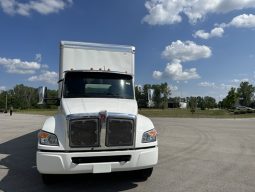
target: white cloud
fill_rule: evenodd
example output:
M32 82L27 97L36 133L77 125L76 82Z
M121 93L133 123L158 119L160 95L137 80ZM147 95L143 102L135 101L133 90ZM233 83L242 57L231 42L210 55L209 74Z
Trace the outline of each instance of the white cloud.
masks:
M174 80L185 80L196 79L200 78L196 71L196 68L194 68L183 70L183 68L180 62L177 61L179 60L177 60L172 63L167 65L165 69L165 75L166 77L170 77Z
M35 81L40 81L45 82L51 84L56 84L58 79L58 73L57 73L53 71L44 71L39 75L32 76L28 78L28 81L34 82Z
M6 87L4 86L0 86L0 92L3 91L7 90L6 89Z
M251 14L247 15L248 14L243 14L233 18L229 23L215 24L219 26L217 27L216 27L209 32L205 32L204 30L199 30L197 31L192 35L196 38L208 39L214 37L222 37L224 32L224 28L230 27L241 28L255 28L255 15ZM252 58L252 55L250 55L250 58Z
M44 69L48 69L49 67L49 66L45 64L41 64L41 68Z
M169 85L170 90L173 91L178 91L178 87L175 85Z
M196 60L204 58L208 58L210 57L212 53L210 48L204 45L198 45L191 41L181 42L183 41L177 40L176 42L172 42L171 45L167 46L164 51L163 50L162 56L168 60L173 60L177 59L183 62Z
M166 66L164 70L164 72L158 71L157 70L153 72L153 78L158 80L164 78L170 78L177 81L185 81L193 79L197 79L201 77L197 74L197 72L196 68L187 69L183 69L182 62L192 61L205 58L209 58L212 54L212 52L210 48L204 45L198 45L191 41L181 42L183 41L177 40L176 42L172 42L168 47L167 45L162 53L162 57L168 60L169 62Z
M153 78L158 80L162 78L163 74L162 72L158 71L154 71L152 77L153 75Z
M216 88L216 84L214 82L210 82L204 81L206 82L200 82L198 85L202 87L205 87Z
M210 33L203 31L205 30L200 30L196 31L196 33L192 35L196 38L209 39L209 38L218 37L222 37L224 33L224 29L221 27L217 27L213 29L209 32Z
M241 81L238 79L234 79L230 81L233 83L239 83Z
M33 11L36 12L41 13L39 14L45 15L53 13L56 13L64 9L72 4L72 0L31 0L27 2L20 2L16 0L0 0L0 5L4 12L10 15L16 15L29 16Z
M40 64L36 62L21 61L20 59L14 59L4 58L0 57L0 66L2 65L7 71L8 73L23 74L31 74L35 73L35 71L41 68L41 64Z
M245 79L241 79L240 82L249 82L249 79L247 78L243 78Z
M205 32L204 30L199 30L194 33L196 34L193 34L193 37L197 38L208 39L214 37L222 37L224 33L224 28L230 27L241 28L255 28L255 15L251 14L247 15L248 14L243 14L233 18L229 23L215 24L215 25L219 27L216 27L209 32ZM252 58L253 56L252 54L248 57Z
M196 34L193 34L193 37L198 38L198 37L204 39L209 39L210 37L210 33L206 32L203 30L199 30L194 33Z
M149 1L146 1L145 6L149 13L149 14L144 17L142 21L146 22L151 25L161 25L178 23L182 21L182 17L178 14L180 13L183 6L182 3L183 1L176 2L174 1L160 1L153 0Z
M227 91L231 89L231 87L233 87L237 88L238 86L237 82L240 82L240 80L234 79L235 80L231 80L231 82L232 84L221 83L217 84L213 82L206 82L208 81L200 82L198 85L198 86L210 89L210 90L213 89L217 89L219 92L219 90L223 90Z
M216 89L218 93L219 92L222 90L227 94L227 93L232 87L237 88L239 87L239 83L243 81L244 80L248 80L246 79L237 80L239 79L234 79L230 81L231 83L232 84L225 83L221 83L217 84L213 82L206 82L208 81L200 82L198 85L198 86L206 88L208 88L208 90Z
M42 60L42 54L38 53L35 55L35 62L36 60L39 64Z
M148 0L145 2L145 6L148 12L148 13L143 19L143 21L151 25L168 25L173 24L181 22L184 15L188 17L190 23L195 23L199 20L203 19L207 14L212 13L226 13L235 10L241 10L247 8L255 8L255 0Z
M34 60L39 63L43 62L42 61L42 54L41 53L37 53L35 56L35 59ZM41 64L41 68L43 69L47 69L50 67L46 64Z
M226 24L221 24L221 26L228 27L245 28L255 28L255 15L251 14L247 15L248 14L244 14L237 16L232 19L230 23Z
M164 73L160 71L156 71L158 70L154 71L152 75L154 79L159 80L163 78Z
M219 87L222 89L227 90L229 90L233 87L237 87L237 86L229 84L221 83Z
M197 74L196 68L194 68L183 70L183 67L180 62L182 62L179 60L175 60L171 63L168 63L165 68L164 72L156 71L153 72L153 77L156 79L168 78L172 78L174 80L179 81L181 80L184 81L186 80L197 79L201 77Z
M247 78L243 78L245 79L234 79L230 81L233 83L238 83L245 82L249 82L249 79Z

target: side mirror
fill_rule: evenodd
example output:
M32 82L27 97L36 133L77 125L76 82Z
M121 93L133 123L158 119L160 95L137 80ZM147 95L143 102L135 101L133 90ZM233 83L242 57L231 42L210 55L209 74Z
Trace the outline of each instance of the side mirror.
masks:
M45 104L45 101L47 97L47 87L43 86L38 88L38 93L39 99L38 104L41 105Z

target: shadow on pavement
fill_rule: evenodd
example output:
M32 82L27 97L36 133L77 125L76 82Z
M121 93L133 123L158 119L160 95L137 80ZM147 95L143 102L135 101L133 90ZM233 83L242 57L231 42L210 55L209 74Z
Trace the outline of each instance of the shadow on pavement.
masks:
M90 174L68 175L62 175L56 177L56 182L49 186L45 186L42 182L41 177L36 168L36 151L37 135L37 131L30 133L6 142L0 145L0 154L8 155L4 159L0 160L0 169L8 169L8 173L0 182L0 189L7 192L22 191L67 191L124 191L130 189L136 188L138 180L134 179L133 174L129 173L122 173L100 174L94 175Z

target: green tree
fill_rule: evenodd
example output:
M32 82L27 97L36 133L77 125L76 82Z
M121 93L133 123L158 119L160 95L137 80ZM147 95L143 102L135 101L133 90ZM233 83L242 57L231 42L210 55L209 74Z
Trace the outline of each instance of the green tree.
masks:
M205 107L205 102L203 97L198 96L197 99L197 107L201 109L201 110L205 110L206 106Z
M234 107L234 106L238 100L238 95L236 91L236 90L237 89L232 87L228 93L228 95L223 99L222 104L221 102L223 108L230 108Z
M167 83L162 83L160 84L156 84L152 85L152 89L154 89L154 97L155 107L160 108L164 108L164 109L168 107L168 99L171 94L171 91Z
M22 84L18 84L13 88L14 89L9 91L10 98L12 101L12 105L16 108L25 109L29 108L33 108L36 107L37 103L37 89L35 88L26 86Z
M0 94L0 109L5 109L6 97L7 91L2 91Z
M171 96L171 91L167 83L163 83L161 84L152 84L154 85L149 84L145 84L143 87L143 91L141 91L137 88L139 87L135 87L135 93L137 102L139 107L147 107L148 101L148 90L153 88L154 92L153 100L156 108L167 108L168 106L168 101L170 94Z
M211 109L216 107L217 106L216 101L213 97L206 96L205 98L204 96L204 100L205 108Z
M171 94L171 91L167 83L162 83L160 86L161 98L161 102L162 108L166 109L167 107L168 109L168 100Z
M153 100L155 104L156 109L157 108L161 108L161 102L162 104L161 99L161 89L160 85L156 84L154 84L153 86L152 84L152 89L154 89L154 96Z
M197 98L195 97L190 97L189 100L189 106L192 113L194 113L196 111L197 105Z
M1 109L5 108L6 94L7 96L7 104L9 109L11 105L15 109L21 109L36 108L40 107L37 105L38 99L38 95L37 88L29 87L22 84L19 84L14 87L14 88L4 92L0 93L0 107ZM57 90L48 90L48 97L51 98L57 98L58 94ZM57 106L47 106L47 108L54 108Z
M253 96L254 96L255 88L253 85L249 84L249 82L242 82L241 81L240 86L237 90L237 91L239 98L240 104L244 106L249 106L251 105Z
M148 101L148 90L152 88L152 85L148 84L145 84L143 87L143 99L145 102L147 107Z
M144 92L139 89L137 85L135 88L135 94L137 102L139 108L143 108L147 106L146 102L146 98Z

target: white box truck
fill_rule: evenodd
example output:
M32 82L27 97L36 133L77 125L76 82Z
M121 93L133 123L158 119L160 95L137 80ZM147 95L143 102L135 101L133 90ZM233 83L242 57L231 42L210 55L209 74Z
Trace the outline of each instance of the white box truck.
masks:
M78 42L62 41L60 45L59 83L58 98L55 99L59 106L57 114L47 119L38 134L37 167L42 176L43 181L47 183L52 181L52 175L61 174L96 173L105 173L121 171L131 171L136 170L139 175L145 179L151 175L154 165L156 165L158 160L157 132L153 124L150 119L139 114L134 92L134 64L135 48L131 46L114 45ZM47 88L42 86L39 90L39 103L44 103L51 99L47 97Z

